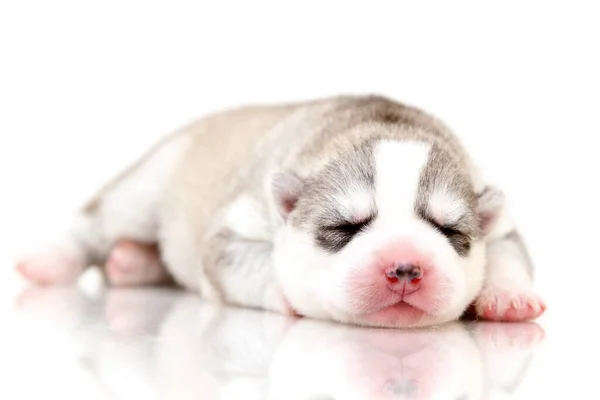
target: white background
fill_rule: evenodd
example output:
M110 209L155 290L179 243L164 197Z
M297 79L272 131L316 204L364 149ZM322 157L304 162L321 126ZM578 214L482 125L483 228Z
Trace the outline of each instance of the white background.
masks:
M536 285L551 307L544 318L549 328L569 329L569 322L597 315L600 268L597 257L600 197L597 190L599 163L597 140L600 131L600 36L599 11L593 2L485 2L369 2L147 1L5 1L0 2L0 279L0 314L10 308L8 300L23 284L11 271L14 251L55 229L100 185L161 136L210 111L247 103L298 100L344 93L379 93L424 108L440 117L460 135L491 179L504 188L536 264ZM583 331L580 341L592 336ZM6 366L13 361L3 356Z

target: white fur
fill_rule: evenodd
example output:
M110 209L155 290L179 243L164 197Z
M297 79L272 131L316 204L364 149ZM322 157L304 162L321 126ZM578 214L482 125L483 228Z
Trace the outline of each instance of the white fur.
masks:
M485 248L482 243L474 243L469 257L459 257L444 237L414 213L421 174L428 161L430 146L427 142L383 140L374 149L375 175L374 193L357 183L349 185L331 197L336 206L349 220L360 219L377 207L377 218L359 238L353 240L338 254L329 254L314 245L314 232L298 231L288 225L275 234L273 259L270 250L243 243L232 243L237 262L234 268L206 272L201 265L206 248L202 246L214 231L227 226L243 237L270 243L273 218L265 218L262 201L271 202L272 198L253 200L242 193L225 214L211 215L208 237L198 237L193 207L185 210L177 200L203 201L185 193L170 194L166 188L174 168L183 157L188 145L189 136L179 135L165 142L140 166L119 181L104 194L97 211L77 217L69 234L60 240L61 248L53 258L35 257L23 268L33 279L40 270L49 270L48 262L70 266L56 274L67 281L95 255L106 255L115 241L124 238L143 241L158 241L161 246L162 256L176 280L190 289L199 289L207 299L216 299L221 294L212 285L213 275L219 275L229 299L246 306L264 306L271 309L282 309L283 300L277 284L281 283L285 294L299 311L309 316L361 323L355 318L361 301L369 296L357 281L371 273L385 276L379 270L412 251L425 259L446 278L442 292L452 291L452 298L445 298L443 306L433 306L423 324L448 321L455 318L482 286ZM503 282L516 283L521 287L529 288L521 251L512 243L501 242L502 235L511 231L512 223L505 214L489 235L488 241L493 242L488 268L487 285ZM442 187L429 200L429 206L435 217L450 223L461 217L467 206ZM317 162L298 165L295 150L281 159L268 161L269 167L296 169L300 176L309 176L331 160L327 154ZM298 121L304 119L304 112L299 112L268 134L275 140L287 130L296 130ZM407 243L415 249L402 254L380 255L385 245L392 248ZM297 135L303 138L292 148L299 149L314 137L308 135ZM52 274L38 275L39 281L52 280ZM478 191L484 183L473 177ZM272 260L275 265L277 279L273 279ZM376 299L364 307L378 305Z
M419 188L419 181L422 170L427 163L430 145L424 142L405 142L381 141L374 150L374 154L376 174L376 192L375 197L381 220L393 224L413 218L413 208Z
M517 283L521 285L528 286L532 284L531 278L527 272L527 268L524 262L523 256L520 250L514 242L510 241L499 241L488 246L487 262L487 279L488 283L503 282Z
M505 235L514 229L514 224L509 214L503 209L491 234L492 239L488 238L487 251L487 259L485 283L485 294L495 296L499 299L497 306L499 310L505 309L510 306L513 301L531 301L534 307L540 307L538 296L534 293L532 277L527 271L529 263L518 244L509 239L501 239ZM486 307L481 303L479 306Z
M142 164L120 181L99 199L98 210L90 213L81 213L76 215L67 233L61 235L55 240L57 244L48 249L54 256L49 258L44 250L24 258L20 268L30 279L57 283L68 278L73 281L95 257L106 257L113 243L122 238L144 241L157 241L158 212L167 181L173 169L187 147L189 138L185 136L175 136L161 146ZM62 263L49 264L53 260L63 260Z
M127 175L99 199L99 211L88 214L81 213L76 216L72 226L71 235L86 246L86 251L99 254L105 254L116 240L124 238L143 241L157 241L158 213L167 182L177 163L181 158L189 143L189 137L181 135L173 137L161 146L140 165Z
M104 198L101 205L102 235L107 238L131 237L140 240L157 240L157 215L167 182L179 160L181 160L189 142L189 136L180 135L173 137L154 152L144 164L127 176L112 190Z
M269 240L269 227L261 213L256 200L247 195L242 195L233 202L226 214L225 219L225 226L243 236L251 239L262 240Z
M500 210L492 230L487 234L487 258L485 286L478 303L479 307L485 308L490 298L495 298L496 307L499 312L507 309L515 303L529 303L537 310L541 307L540 298L535 294L532 277L528 272L530 261L523 252L518 243L505 236L516 229L515 224L505 205Z
M428 160L430 145L423 142L392 142L384 141L375 149L376 171L376 197L380 217L373 231L384 231L371 234L381 235L377 242L385 242L395 237L398 243L409 242L422 251L430 255L438 268L442 268L444 272L454 283L454 296L447 304L447 312L452 315L460 314L466 300L472 298L481 286L483 280L484 246L478 243L473 244L469 257L462 259L454 252L442 237L415 214L414 207L419 189L419 180ZM455 198L442 186L435 191L427 204L439 216L448 219L460 218L464 210L464 200ZM378 246L374 243L368 246L372 248Z
M274 247L273 258L277 280L281 285L285 295L295 308L305 315L310 315L316 318L332 319L332 313L325 294L331 291L336 286L331 276L331 272L326 266L330 261L326 254L316 251L312 237L304 232L288 227L283 227L274 238Z
M286 308L274 276L271 258L271 247L268 242L241 241L229 243L227 251L231 258L229 265L222 265L217 272L225 298L232 303L246 306L264 308L284 312Z
M336 204L337 208L342 215L350 221L353 220L361 220L368 217L373 207L374 202L372 193L366 188L356 185L348 188L341 193L336 194L333 200Z
M467 210L464 199L459 198L448 191L444 186L436 189L431 195L429 199L428 207L431 214L439 223L446 224L452 224L457 223Z
M377 254L408 243L430 260L449 286L439 288L440 303L414 325L425 325L457 319L482 286L485 249L484 243L474 243L468 257L460 257L442 235L415 214L415 205L422 171L427 164L430 146L426 143L382 141L374 149L375 169L375 188L374 199L378 211L377 218L367 232L356 237L338 253L333 255L315 248L312 233L299 231L290 227L284 228L276 237L274 258L279 280L287 297L300 312L308 316L365 324L370 324L359 312L386 305L362 303L369 297L369 288L358 283L356 289L351 288L347 277L356 275L359 280L378 273L381 263ZM460 203L442 192L432 204L439 213L453 217L462 211ZM344 193L335 196L336 201L342 198L346 209L369 204L360 191L349 192L358 194L357 198L349 197ZM403 260L388 260L395 263Z
M503 206L500 210L497 218L495 223L491 229L486 236L486 241L491 242L500 239L509 233L516 229L516 225L506 206Z
M218 300L220 296L218 290L212 284L199 264L203 254L203 248L197 242L203 238L198 238L193 227L189 223L188 217L183 209L175 206L174 202L166 202L160 212L161 229L158 236L161 246L162 257L174 278L188 289L201 292L203 297L210 300Z

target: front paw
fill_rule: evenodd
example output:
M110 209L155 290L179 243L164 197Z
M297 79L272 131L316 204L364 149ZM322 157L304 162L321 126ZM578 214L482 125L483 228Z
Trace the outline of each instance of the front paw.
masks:
M532 320L541 316L545 311L547 307L543 300L534 291L530 286L526 286L515 284L506 283L502 284L489 284L485 286L476 301L475 307L478 317L492 321L500 321L515 322Z

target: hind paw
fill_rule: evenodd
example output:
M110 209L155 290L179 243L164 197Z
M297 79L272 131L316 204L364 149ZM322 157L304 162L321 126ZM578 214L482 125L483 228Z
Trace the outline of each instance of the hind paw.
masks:
M159 253L156 246L149 245L138 242L130 241L120 241L114 246L106 263L106 271L108 280L111 285L121 287L129 286L150 285L160 283L166 281L168 275L161 262Z
M82 256L73 251L58 247L52 248L23 257L17 261L16 268L17 272L29 281L39 285L62 285L74 283L82 272L85 267L85 262Z

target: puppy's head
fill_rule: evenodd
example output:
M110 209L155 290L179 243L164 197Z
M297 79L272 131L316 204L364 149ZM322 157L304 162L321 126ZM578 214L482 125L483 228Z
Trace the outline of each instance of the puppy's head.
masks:
M479 291L483 282L485 258L484 233L493 220L498 208L497 196L490 192L478 197L468 174L457 159L437 146L421 141L398 141L385 139L363 143L343 152L313 176L303 179L291 173L279 173L272 179L274 198L285 221L275 240L275 261L277 277L289 302L301 314L317 318L332 318L339 321L364 325L395 327L422 326L442 323L459 318Z

